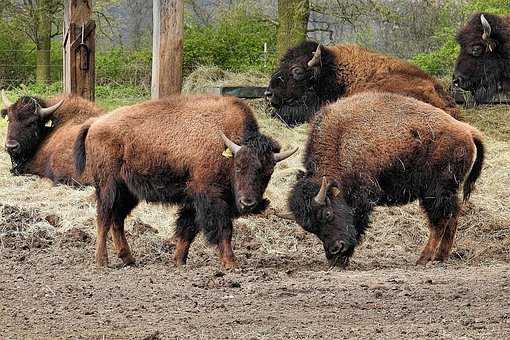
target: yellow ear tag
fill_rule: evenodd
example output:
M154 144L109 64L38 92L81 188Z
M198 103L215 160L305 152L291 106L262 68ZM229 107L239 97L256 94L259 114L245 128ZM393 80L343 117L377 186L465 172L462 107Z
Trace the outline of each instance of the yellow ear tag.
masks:
M227 148L223 151L222 155L226 158L233 158L233 154L232 151L228 148Z

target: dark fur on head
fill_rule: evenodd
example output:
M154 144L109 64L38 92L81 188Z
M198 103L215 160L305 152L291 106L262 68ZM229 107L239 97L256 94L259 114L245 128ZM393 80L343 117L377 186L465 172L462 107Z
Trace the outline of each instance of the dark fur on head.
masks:
M485 13L475 13L468 22L457 34L457 40L461 47L461 50L456 62L453 78L455 84L460 87L471 92L477 102L482 103L490 101L494 96L498 90L510 90L510 17L504 17ZM481 20L482 14L489 23L491 27L491 35L485 39L482 38L484 31Z
M353 220L353 211L347 204L341 194L335 195L330 190L327 194L326 204L320 207L314 200L320 189L321 185L318 181L307 175L303 171L297 174L297 181L294 185L289 195L288 206L298 223L307 231L314 234L322 241L327 259L331 265L339 265L345 267L353 253L358 240L358 233L355 228ZM340 252L331 251L333 249L338 248L341 243Z
M2 110L2 116L7 116L9 121L7 131L6 142L15 142L19 143L19 148L14 152L10 153L12 165L11 172L17 175L23 173L23 167L33 156L37 151L40 144L53 128L45 126L49 119L42 119L38 113L38 108L47 106L46 102L37 97L23 96L8 108Z
M328 50L322 47L321 51L321 60L320 65L310 67L306 64L312 59L314 53L318 47L318 43L311 41L306 41L295 47L289 49L281 59L278 69L272 76L267 90L271 93L271 104L275 109L274 115L283 120L290 125L299 124L308 121L313 114L319 110L320 106L328 102L333 101L340 97L344 91L343 87L337 83L336 74L337 67L334 56L330 54Z

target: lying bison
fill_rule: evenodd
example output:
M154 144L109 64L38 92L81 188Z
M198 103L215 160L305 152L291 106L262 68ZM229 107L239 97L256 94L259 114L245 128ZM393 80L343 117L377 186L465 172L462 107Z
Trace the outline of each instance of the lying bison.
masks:
M59 96L48 101L33 97L23 96L14 103L10 102L2 90L2 102L4 107L1 112L2 117L8 116L8 124L5 148L11 159L12 166L11 171L14 175L33 174L50 179L56 183L72 184L88 184L91 180L87 172L82 176L75 176L72 153L73 145L82 124L90 118L100 115L104 112L93 103L77 96Z
M374 208L379 205L389 206L402 205L418 199L429 220L429 239L417 263L424 264L431 260L446 261L449 255L456 230L459 205L458 192L463 182L464 201L468 198L481 171L484 157L484 149L479 132L470 126L456 120L441 110L409 97L386 93L366 92L341 100L322 109L313 120L304 159L306 173L301 173L289 196L289 208L298 223L306 230L317 235L323 244L328 261L345 267L369 224L369 217Z
M402 60L372 52L355 45L338 45L326 47L310 41L306 41L294 48L289 49L283 57L277 70L272 76L265 95L275 110L275 115L284 120L287 124L292 125L308 121L320 107L341 97L348 96L368 90L377 90L401 94L421 100L446 111L454 117L458 118L459 112L453 100L436 80L415 66Z
M457 40L461 47L460 53L457 59L453 77L453 84L472 93L476 102L481 103L490 101L498 91L506 91L510 90L510 16L503 17L484 13L478 13L473 15L469 21L459 32L457 36Z
M268 203L263 196L276 163L292 155L296 150L281 152L278 143L260 133L257 122L249 107L240 100L229 97L198 96L194 97L172 97L162 100L146 102L117 110L98 119L89 126L85 125L81 131L75 145L75 162L77 171L81 173L86 163L94 178L96 190L98 233L96 247L96 262L100 267L108 264L106 245L107 232L111 229L116 251L126 265L134 262L124 232L124 219L140 201L180 204L176 226L176 243L175 260L177 265L186 264L190 244L201 229L210 243L217 245L222 263L226 267L233 267L235 263L231 245L232 231L232 219L243 213L255 213L264 209Z

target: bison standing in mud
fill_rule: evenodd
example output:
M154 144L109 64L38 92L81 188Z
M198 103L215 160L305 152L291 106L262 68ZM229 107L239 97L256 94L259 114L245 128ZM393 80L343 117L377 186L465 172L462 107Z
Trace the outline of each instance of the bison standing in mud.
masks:
M468 198L481 171L484 157L484 149L480 133L474 128L451 117L441 110L415 99L388 93L366 92L341 100L322 109L313 119L304 159L306 173L301 173L289 196L289 208L298 223L306 230L318 236L323 243L327 259L332 264L346 265L369 224L369 217L374 208L379 205L389 206L402 205L418 199L429 220L429 239L417 263L424 264L431 260L446 261L449 255L456 230L460 204L458 194L462 183L464 200Z
M83 122L91 118L101 115L104 111L91 102L80 97L64 95L58 96L48 101L33 97L25 96L18 99L15 103L11 103L2 90L2 102L4 107L1 112L2 117L7 116L8 120L7 135L5 145L5 149L11 158L12 166L11 172L16 175L27 174L32 174L48 178L56 183L61 183L70 185L91 183L91 178L87 172L81 176L75 175L73 163L73 145Z
M275 110L275 114L290 125L306 122L324 105L340 98L369 90L375 90L401 94L421 100L446 111L455 118L459 117L459 112L453 100L445 91L440 83L417 67L405 61L388 56L376 53L355 45L348 45L322 46L315 42L306 41L294 48L289 49L283 57L277 70L272 76L265 95Z
M453 84L472 93L476 102L481 103L490 101L498 91L510 91L510 16L503 17L485 13L476 13L471 18L467 24L461 29L457 35L457 40L461 47L460 53L457 59L453 77Z
M96 247L96 262L100 267L108 264L106 245L107 232L111 229L116 252L126 265L134 262L124 232L124 219L140 201L180 204L176 226L176 243L175 260L177 265L185 264L190 246L198 232L202 229L207 240L218 247L222 264L226 267L233 267L235 263L231 244L232 232L232 219L243 213L255 213L263 210L268 204L263 195L277 163L293 154L296 150L281 152L279 144L259 132L258 124L252 112L246 104L236 98L206 96L176 97L146 102L116 110L83 127L75 144L75 163L79 173L87 163L93 175L96 189L98 233Z

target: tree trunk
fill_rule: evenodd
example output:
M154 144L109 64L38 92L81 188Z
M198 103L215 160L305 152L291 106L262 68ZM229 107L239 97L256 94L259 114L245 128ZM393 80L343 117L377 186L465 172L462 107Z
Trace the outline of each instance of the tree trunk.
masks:
M277 50L279 58L286 52L288 48L292 47L305 40L310 11L309 4L309 0L278 0L278 20L277 43Z
M36 21L37 23L36 58L36 81L39 83L49 83L51 80L51 65L50 67L51 59L51 14L50 12L51 6L50 0L40 0L38 5Z

